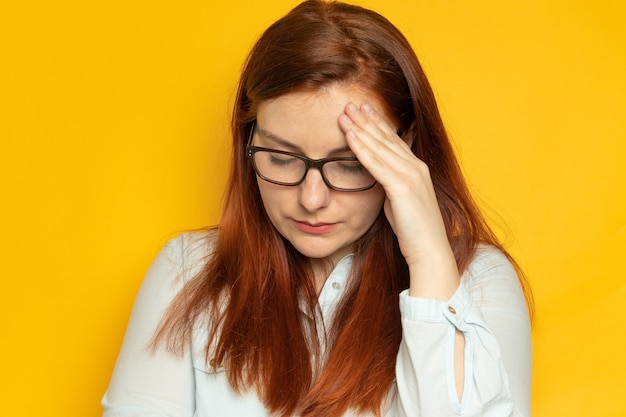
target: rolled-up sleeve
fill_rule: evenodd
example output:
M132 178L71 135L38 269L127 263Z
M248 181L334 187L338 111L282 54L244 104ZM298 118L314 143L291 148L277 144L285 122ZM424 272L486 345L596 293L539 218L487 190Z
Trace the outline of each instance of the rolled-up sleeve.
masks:
M400 416L494 416L530 416L531 347L530 328L526 304L516 272L505 256L494 248L482 247L461 280L461 285L448 302L410 297L407 290L400 294L400 307L402 319L403 334L396 365L396 414ZM456 391L454 368L454 339L456 330L462 332L465 340L464 357L464 389L460 401Z

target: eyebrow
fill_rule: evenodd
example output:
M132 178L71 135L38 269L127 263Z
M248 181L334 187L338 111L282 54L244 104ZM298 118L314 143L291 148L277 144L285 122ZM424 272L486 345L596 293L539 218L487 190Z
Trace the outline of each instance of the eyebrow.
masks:
M303 153L303 150L299 146L264 129L257 125L257 131L265 138L271 141L276 144L290 149L298 152ZM352 151L346 143L346 145L332 150L328 153L329 155L334 154L348 152L352 152Z

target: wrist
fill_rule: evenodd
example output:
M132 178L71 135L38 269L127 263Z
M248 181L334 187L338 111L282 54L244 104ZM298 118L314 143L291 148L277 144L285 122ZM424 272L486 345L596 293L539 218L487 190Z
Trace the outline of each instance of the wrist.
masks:
M456 265L456 261L450 249L448 254L444 254L430 253L413 260L409 265L410 280L409 295L414 297L434 299L442 301L447 301L453 296L460 284L460 275Z

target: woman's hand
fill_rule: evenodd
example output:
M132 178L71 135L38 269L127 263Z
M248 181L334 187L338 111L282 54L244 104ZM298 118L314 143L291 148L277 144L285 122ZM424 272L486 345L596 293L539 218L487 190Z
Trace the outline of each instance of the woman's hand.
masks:
M413 154L408 144L397 135L395 129L370 105L364 104L359 107L349 102L339 120L339 125L344 132L348 144L359 160L384 188L386 195L384 211L398 239L401 250L409 266L411 277L410 295L445 300L452 296L459 284L459 275L454 257L450 247L427 165Z

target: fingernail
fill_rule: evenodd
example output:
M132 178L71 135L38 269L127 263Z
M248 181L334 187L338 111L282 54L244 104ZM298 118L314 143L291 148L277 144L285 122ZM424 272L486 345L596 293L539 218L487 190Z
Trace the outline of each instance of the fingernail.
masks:
M358 113L359 110L358 110L357 106L353 103L349 103L347 106L348 111L355 113Z
M368 104L363 104L361 107L363 112L367 113L368 114L372 114L374 113L374 109Z

